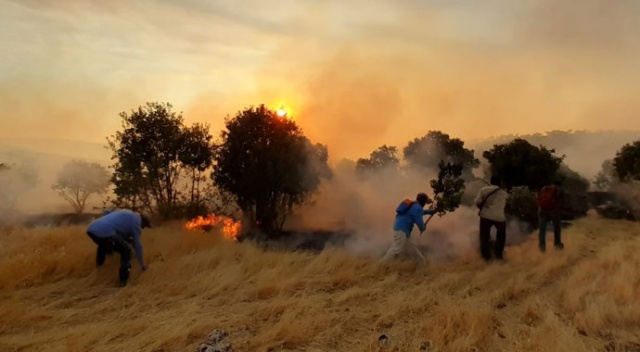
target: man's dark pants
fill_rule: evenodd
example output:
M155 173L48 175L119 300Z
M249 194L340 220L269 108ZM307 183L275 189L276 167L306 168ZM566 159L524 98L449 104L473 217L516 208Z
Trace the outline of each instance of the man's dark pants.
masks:
M553 223L554 233L554 246L559 248L563 247L561 239L561 215L559 211L554 210L546 211L540 210L538 216L539 214L539 247L542 251L546 249L546 232L548 223L551 222Z
M97 266L101 266L105 261L106 255L111 254L115 251L120 254L121 262L119 272L120 283L126 283L128 280L131 267L131 246L123 239L118 236L113 236L106 238L101 238L96 236L89 232L88 233L89 236L97 246L96 261Z
M491 240L490 232L492 227L495 226L497 231L495 245L493 249L496 259L503 259L503 253L506 240L506 222L495 221L480 217L480 248L482 257L486 260L490 260L492 251L490 238Z

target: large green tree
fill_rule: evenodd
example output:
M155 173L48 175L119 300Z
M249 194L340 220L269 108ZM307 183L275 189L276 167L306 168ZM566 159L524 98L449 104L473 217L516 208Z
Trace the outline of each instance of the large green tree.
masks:
M65 164L58 174L56 183L51 187L55 190L72 206L76 214L83 214L87 199L94 194L104 194L107 190L109 186L111 176L106 168L96 163L90 163L78 160L75 160Z
M617 152L616 156L613 160L613 165L617 176L620 181L624 182L632 180L640 181L640 140L634 141L636 142L626 144Z
M115 162L113 166L114 172L112 179L115 186L115 205L143 209L156 214L165 219L178 217L184 215L180 181L185 169L189 169L193 178L200 177L199 172L211 164L206 159L212 155L206 151L211 148L208 127L203 125L195 125L190 128L185 126L182 115L172 111L172 104L151 102L129 113L121 112L122 129L108 140ZM197 181L192 179L192 189ZM191 199L196 199L195 190Z
M302 204L317 188L322 178L331 176L328 164L328 152L325 146L311 143L293 120L278 116L276 112L261 105L257 107L250 107L237 113L235 117L226 119L226 130L221 131L221 139L214 149L214 168L211 176L216 186L221 190L230 194L252 224L256 225L268 234L273 234L281 231L286 219L295 206Z
M202 215L207 212L208 208L205 202L209 200L203 194L202 185L206 180L205 172L210 169L213 163L213 145L212 141L213 137L209 131L209 125L197 123L189 127L183 129L184 140L179 157L180 161L186 169L189 177L189 182L186 202L188 207L187 211L189 215Z
M505 183L510 187L517 186L526 186L532 190L539 190L544 186L553 182L564 158L556 156L554 149L548 149L543 146L537 147L522 139L517 139L505 144L494 145L492 149L484 152L483 156L489 161L492 174L500 176Z
M479 167L480 161L474 155L474 151L464 147L464 142L460 139L456 138L452 138L447 134L440 131L429 131L425 136L411 140L403 150L403 155L408 164L430 170L437 171L441 161L447 164L456 164L462 166L462 177L467 180L473 178L473 169Z

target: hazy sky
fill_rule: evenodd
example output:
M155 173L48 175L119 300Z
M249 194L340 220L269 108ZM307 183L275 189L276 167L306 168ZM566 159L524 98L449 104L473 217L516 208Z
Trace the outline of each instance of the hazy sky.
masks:
M315 141L329 144L331 154L352 157L364 156L383 143L403 146L409 140L435 128L465 139L512 133L543 132L558 129L640 129L640 1L629 0L433 1L406 0L250 1L161 0L145 1L0 0L0 137L49 137L101 142L120 127L119 112L128 111L147 101L168 101L190 121L209 121L216 136L222 127L224 117L250 105L265 103L276 109L281 102L288 105L308 136Z

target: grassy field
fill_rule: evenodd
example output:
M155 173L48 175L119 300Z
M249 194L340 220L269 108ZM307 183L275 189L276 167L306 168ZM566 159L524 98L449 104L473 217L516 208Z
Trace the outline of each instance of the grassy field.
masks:
M538 252L535 238L506 250L507 263L483 263L476 253L451 261L430 262L425 268L403 260L385 265L332 248L319 254L266 252L250 244L221 240L212 235L185 231L176 226L144 231L143 240L150 269L142 274L135 265L129 287L117 288L117 257L108 258L105 268L94 268L94 244L85 236L83 227L28 230L5 227L0 235L0 351L194 351L210 331L224 328L235 351L640 351L640 224L587 217L577 222L564 233L565 251ZM385 332L390 338L381 344L378 337Z

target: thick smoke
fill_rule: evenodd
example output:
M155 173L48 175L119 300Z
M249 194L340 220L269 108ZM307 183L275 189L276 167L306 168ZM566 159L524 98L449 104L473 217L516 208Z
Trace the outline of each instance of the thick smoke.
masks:
M395 169L383 169L364 178L359 177L353 170L353 162L343 161L335 167L333 177L322 185L319 191L310 203L298 211L287 223L287 227L293 230L302 230L317 229L353 233L345 243L345 248L354 254L380 258L392 242L395 208L398 203L407 198L414 199L418 192L425 192L431 196L430 180L436 178L436 174L425 174L424 170L415 170L411 168ZM432 260L458 258L476 254L478 246L478 232L479 221L476 207L462 206L455 211L441 217L437 215L431 219L424 234L420 235L418 230L414 228L411 241L426 249L426 256ZM508 243L518 243L526 237L519 231L518 224L509 224Z

